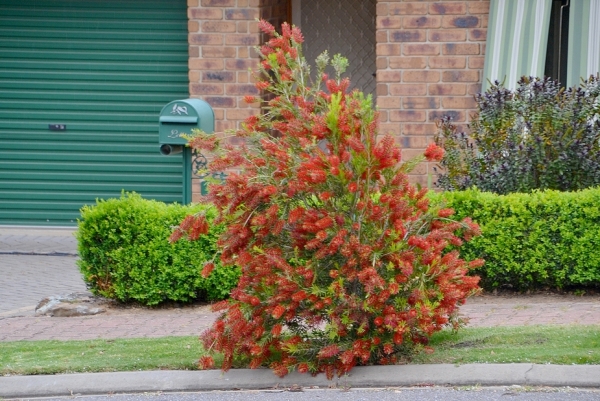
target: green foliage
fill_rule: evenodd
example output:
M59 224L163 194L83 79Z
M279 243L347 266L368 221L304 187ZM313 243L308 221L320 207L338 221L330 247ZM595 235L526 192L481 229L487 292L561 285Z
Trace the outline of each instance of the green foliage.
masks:
M466 259L478 257L485 258L486 264L476 272L482 277L481 286L487 289L506 288L523 291L531 289L579 287L583 286L600 287L600 187L576 192L538 191L528 194L520 193L500 195L472 190L435 194L435 198L442 198L456 213L456 217L470 216L481 225L482 235L463 245L461 251Z
M196 300L219 300L227 297L231 288L236 285L239 274L237 269L223 269L218 265L214 276L203 278L200 273L203 262L212 259L217 252L216 241L222 230L221 226L210 227L209 232L194 242L182 241L171 245L168 240L172 227L180 222L189 213L203 212L210 221L216 214L213 207L205 205L184 206L176 204L169 205L156 201L142 199L140 195L134 193L124 195L119 199L98 200L97 205L82 208L77 234L80 259L78 263L86 283L93 293L122 301L135 301L147 305L155 305L165 301L189 302Z
M476 96L477 113L470 125L471 135L459 132L449 119L442 119L435 142L444 148L446 153L439 166L438 186L447 190L462 190L473 187L496 193L529 192L536 189L552 189L566 191L577 190L600 185L600 76L592 76L579 86L565 90L549 79L528 78L524 77L519 81L517 89L513 91L504 88L497 81L487 92Z

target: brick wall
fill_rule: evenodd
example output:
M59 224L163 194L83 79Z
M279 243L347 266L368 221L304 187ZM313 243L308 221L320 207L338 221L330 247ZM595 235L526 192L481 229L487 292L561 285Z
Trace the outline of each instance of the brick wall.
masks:
M383 132L394 133L403 149L403 157L410 158L419 153L432 141L436 130L435 123L444 115L450 115L459 126L468 123L470 114L474 108L473 94L480 92L489 8L489 0L465 0L457 1L377 1L377 103L381 111L381 127ZM423 184L427 184L427 174L433 174L432 167L424 164L415 170L413 180Z
M254 69L259 61L253 47L261 44L262 39L258 29L256 19L264 18L280 25L287 14L287 0L188 0L189 62L189 92L191 97L202 98L210 104L215 113L215 128L217 132L238 128L240 123L249 116L259 112L258 106L246 104L243 100L244 95L259 95L249 69ZM199 200L199 183L197 179L192 182L193 201Z
M381 112L381 132L394 134L403 149L403 156L408 159L421 152L433 138L436 130L435 123L444 115L450 115L458 125L466 125L474 106L473 95L480 90L490 0L422 1L398 0L378 0L376 13L377 96L377 104ZM249 94L258 94L248 69L256 66L258 59L253 47L264 42L257 28L256 18L265 18L277 27L290 18L290 0L188 0L190 59L190 96L205 99L215 110L217 132L237 128L246 117L259 111L258 107L245 104L242 97ZM413 181L427 184L429 174L433 174L432 166L424 164L414 171ZM200 185L194 184L194 200L198 199L197 191Z

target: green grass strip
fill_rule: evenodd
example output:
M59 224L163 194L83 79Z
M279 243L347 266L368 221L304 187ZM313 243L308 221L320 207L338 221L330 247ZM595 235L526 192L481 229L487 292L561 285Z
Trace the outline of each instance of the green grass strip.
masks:
M0 375L19 375L148 370L166 369L177 370L195 370L198 358L205 353L196 336L190 337L176 337L75 341L30 341L0 342ZM449 331L437 332L432 338L431 345L436 351L432 354L422 353L416 356L413 363L448 363L455 364L478 363L528 363L551 364L600 364L600 326L531 326L488 328L464 328L455 334Z

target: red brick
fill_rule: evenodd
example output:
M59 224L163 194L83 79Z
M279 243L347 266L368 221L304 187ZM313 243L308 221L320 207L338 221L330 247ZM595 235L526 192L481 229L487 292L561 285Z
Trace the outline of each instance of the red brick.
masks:
M426 135L432 135L436 133L437 128L434 123L422 123L418 124L403 124L402 129L404 135L415 135L414 138L423 137ZM413 147L422 147L420 146L410 146ZM427 145L423 146L424 149ZM417 140L414 141L417 142ZM414 144L417 145L417 143Z
M429 67L437 69L441 68L446 69L460 69L466 67L466 57L429 57Z
M259 18L259 13L258 9L248 8L238 8L234 9L229 9L225 10L225 20L248 20L252 21Z
M410 132L407 126L417 126L421 127L425 126L429 128L427 133L431 130L430 126L436 127L434 124L404 124L403 129L403 135L399 139L400 146L404 149L425 149L432 141L431 139L424 135L414 133Z
M403 22L403 28L439 28L441 25L441 18L437 16L417 16L415 17L404 17Z
M394 110L390 112L390 121L405 122L426 122L426 115L425 111L407 110Z
M236 107L236 103L234 98L230 97L229 97L208 96L203 98L211 107L216 108L231 108Z
M389 94L393 96L418 96L427 94L427 84L389 84Z
M206 95L219 95L223 94L223 84L200 84L192 83L190 86L190 94L193 95L205 96Z
M204 7L235 7L236 5L236 0L201 0L201 5Z
M430 84L428 87L429 95L466 95L467 85L465 84L450 84L446 83L444 84Z
M376 43L387 43L388 41L388 31L386 30L377 30L376 33Z
M401 72L399 71L393 71L388 70L384 71L378 71L376 77L377 81L380 82L400 82L401 80Z
M379 108L386 109L399 109L401 106L401 99L398 97L378 97L377 100L377 105Z
M389 15L423 15L427 14L427 4L420 3L416 2L402 2L398 4L389 3L388 7L388 11Z
M481 92L482 88L482 84L481 83L478 83L474 84L469 84L467 88L467 93L471 95L475 95Z
M474 41L485 41L487 36L487 29L472 29L470 30L469 31L469 40Z
M388 9L388 4L384 3L380 3L378 2L376 6L376 15L380 16L384 16L388 15L389 10Z
M189 46L188 50L188 54L189 58L199 58L200 56L200 48L197 46Z
M445 29L441 30L433 30L429 31L429 40L435 42L446 42L465 41L467 35L466 30L462 29Z
M440 14L444 15L449 14L458 14L462 15L466 14L466 6L465 2L450 2L446 3L433 3L429 5L429 14Z
M476 16L470 15L463 15L459 16L444 16L442 20L442 27L447 28L474 28L480 26L480 18Z
M261 92L252 84L227 84L226 87L226 95L237 95L241 96L252 95L257 95Z
M188 32L191 33L195 33L199 31L199 25L198 21L188 20Z
M205 20L210 20L214 19L219 20L223 18L223 11L219 9L195 8L189 8L189 15L190 19Z
M234 109L226 110L226 115L227 119L238 120L244 120L249 117L253 115L256 115L258 111L257 109L239 109L238 108Z
M443 82L479 82L479 71L444 71L442 77Z
M389 57L389 67L393 69L421 69L427 66L427 57Z
M202 46L202 57L207 58L234 58L236 55L236 47L209 46Z
M377 84L376 87L376 92L377 96L387 96L388 94L388 85L386 84Z
M230 34L225 36L225 45L251 46L255 46L260 43L259 36L252 34L247 35L241 34Z
M468 12L471 14L489 14L489 1L472 1L468 2Z
M472 69L483 69L484 65L484 61L485 57L483 56L471 56L473 57L469 57L468 66Z
M408 43L403 45L403 54L407 56L416 55L440 55L440 44L431 44L427 43L419 44L410 44Z
M389 56L400 55L401 53L401 45L399 44L377 44L376 47L376 52L377 56Z
M407 71L403 72L403 82L439 82L440 78L440 71L435 71L424 70L420 71Z
M442 51L444 55L476 55L480 54L480 48L479 44L469 43L447 43L442 46Z
M224 64L222 59L200 59L197 58L189 60L189 68L193 70L195 69L200 70L218 70L223 69Z
M389 58L387 57L378 57L376 61L376 66L378 70L380 70L388 68L388 62Z
M379 110L379 116L378 120L380 123L384 123L388 121L388 110L384 109L380 109L382 110ZM381 96L377 97L380 98Z
M453 121L457 122L461 122L465 121L466 114L464 111L446 110L437 110L428 112L428 121L432 122L436 122L436 123L444 117L450 117Z
M475 100L471 97L444 97L442 100L442 105L444 109L474 109L476 106Z
M383 123L379 125L379 129L380 133L387 135L392 135L390 136L396 137L400 135L401 129L400 124L396 123Z
M225 68L228 70L236 70L247 71L249 68L252 69L256 67L258 63L258 61L254 59L248 59L237 58L233 59L227 59L225 62Z
M224 40L223 35L219 34L190 34L189 36L190 44L205 45L222 45Z
M400 28L402 27L402 17L378 17L377 20L377 29L381 29Z
M236 82L235 76L233 72L223 71L202 71L202 82Z
M424 30L389 30L389 42L426 42L426 34Z
M187 0L187 6L191 8L192 7L198 7L198 0Z
M403 100L403 109L435 109L439 108L440 104L439 98L433 97L404 97Z
M221 32L232 33L236 32L236 25L234 22L220 21L206 21L208 22L203 22L201 26L202 32Z

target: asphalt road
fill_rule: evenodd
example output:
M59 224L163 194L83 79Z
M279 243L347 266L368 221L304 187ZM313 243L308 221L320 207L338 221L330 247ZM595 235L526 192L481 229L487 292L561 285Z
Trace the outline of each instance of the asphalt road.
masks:
M455 388L440 387L420 388L353 389L305 390L298 392L283 390L257 391L224 391L181 393L148 393L128 395L86 396L74 396L55 398L44 398L44 401L58 401L78 399L84 401L193 401L199 400L232 401L307 401L317 400L338 401L411 401L419 400L430 401L436 400L451 401L494 401L498 400L525 401L563 401L567 400L584 401L598 401L600 397L600 390L564 388L532 388L517 386L509 387L485 388L479 387Z

